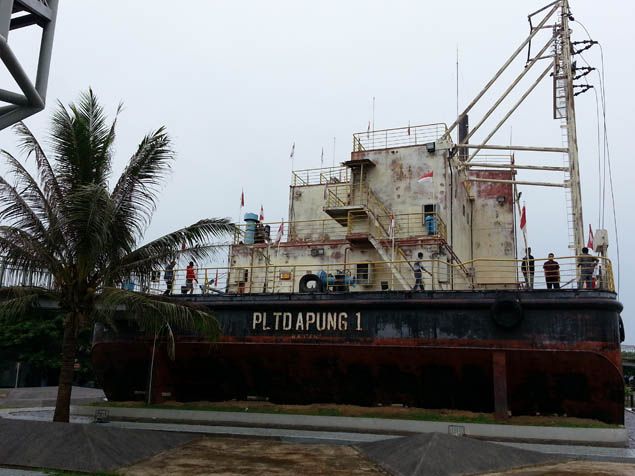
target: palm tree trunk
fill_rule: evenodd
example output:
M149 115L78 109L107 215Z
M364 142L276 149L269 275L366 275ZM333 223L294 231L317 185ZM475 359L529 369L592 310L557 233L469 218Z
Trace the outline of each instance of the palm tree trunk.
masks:
M62 347L62 355L57 398L53 422L69 422L70 412L70 404L73 378L75 358L77 351L77 336L75 330L76 315L69 320L65 319L64 328L64 333Z

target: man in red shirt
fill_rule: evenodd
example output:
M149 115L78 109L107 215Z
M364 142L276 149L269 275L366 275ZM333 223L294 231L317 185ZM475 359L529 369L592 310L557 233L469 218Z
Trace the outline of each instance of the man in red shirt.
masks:
M560 289L560 268L558 262L553 259L555 254L549 253L547 261L543 265L543 267L547 289Z
M194 287L193 286L193 282L196 281L198 285L197 275L196 277L196 271L194 267L194 264L191 260L186 268L186 285L187 291L191 294L193 294Z

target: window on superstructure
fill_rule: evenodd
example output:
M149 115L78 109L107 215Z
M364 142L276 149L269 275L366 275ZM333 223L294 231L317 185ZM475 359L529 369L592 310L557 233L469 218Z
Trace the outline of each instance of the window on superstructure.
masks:
M431 215L435 215L436 211L436 204L424 204L423 206L424 218Z

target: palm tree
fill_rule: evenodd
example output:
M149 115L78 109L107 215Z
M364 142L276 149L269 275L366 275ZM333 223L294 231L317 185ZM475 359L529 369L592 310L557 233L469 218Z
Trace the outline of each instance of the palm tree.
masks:
M126 309L128 317L138 321L141 328L153 333L169 324L204 333L212 338L219 333L217 321L204 309L165 298L122 290L121 283L131 276L146 276L159 269L182 248L195 260L207 257L215 248L206 245L212 240L234 231L234 226L226 219L206 219L141 245L141 241L154 212L160 188L175 156L165 129L161 128L145 136L114 186L110 188L111 168L116 121L109 123L95 95L91 90L82 94L79 101L66 107L60 103L53 115L49 141L53 161L48 159L36 138L23 123L16 126L21 152L34 157L38 180L14 157L4 150L0 153L13 177L12 182L0 176L0 255L7 265L34 276L52 276L52 285L48 287L15 287L1 289L0 312L6 317L18 318L40 302L54 302L64 317L64 327L58 392L54 420L68 422L78 332L98 322L111 322L116 310Z

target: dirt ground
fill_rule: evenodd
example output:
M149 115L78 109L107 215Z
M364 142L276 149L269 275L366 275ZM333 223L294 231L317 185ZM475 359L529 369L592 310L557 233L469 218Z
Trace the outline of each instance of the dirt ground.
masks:
M592 462L578 461L553 465L519 469L500 473L490 473L481 476L631 476L635 475L635 465L601 462Z
M223 438L202 438L178 448L158 454L150 459L118 471L118 474L129 476L147 476L159 474L168 474L172 476L206 475L225 476L243 475L248 476L264 475L289 476L325 476L330 475L373 476L386 474L352 448L347 446L296 444L261 439Z
M330 475L363 476L384 476L388 474L350 447L337 445L284 443L265 439L222 438L208 438L204 437L178 448L161 453L147 460L116 472L124 476L149 476L159 474L169 474L173 476L205 475L224 476L254 476L263 474L281 476L326 476ZM490 473L482 476L635 476L635 465L600 462L575 461L561 464L526 468L496 473Z

